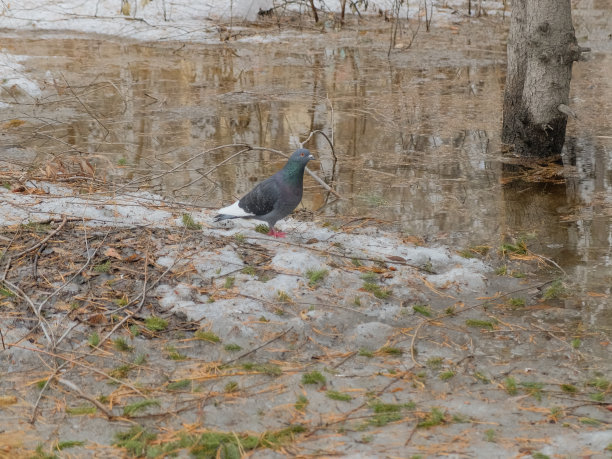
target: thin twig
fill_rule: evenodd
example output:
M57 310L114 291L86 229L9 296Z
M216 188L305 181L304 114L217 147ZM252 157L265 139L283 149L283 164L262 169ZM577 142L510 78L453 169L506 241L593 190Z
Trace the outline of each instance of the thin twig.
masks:
M27 302L37 318L38 322L41 327L50 346L54 347L55 345L52 332L46 319L40 314L40 310L36 308L33 302L27 294L16 285L5 279L2 282L12 291L16 293L21 297Z
M16 231L9 243L0 256L0 260L4 258L4 257L8 252L8 251L17 237L18 233ZM2 280L6 279L6 277L10 268L12 261L12 257L9 257L2 277Z
M116 417L102 405L99 401L92 397L84 393L80 388L70 381L62 378L56 378L57 382L77 393L78 396L86 400L95 405L98 409L104 413L110 421Z
M340 199L345 199L341 195L334 190L328 185L319 177L306 166L305 170L311 177L325 189L333 194ZM251 147L252 150L262 150L271 151L281 155L286 158L289 156L278 150L273 149L264 147Z
M332 139L330 139L324 131L320 130L315 130L310 133L306 140L301 143L302 147L311 138L313 134L318 133L322 135L327 141L330 146L332 154L333 159L332 172L332 184L335 173L335 169L337 161L337 155L336 155L333 143L333 128L332 131ZM342 199L342 197L334 190L321 179L311 173L311 176L313 176L317 182L323 185L326 190L334 194L338 198ZM333 105L332 107L332 125L333 123Z
M330 256L336 256L348 259L351 259L367 261L374 263L380 263L381 259L375 259L342 254L337 252L331 252L327 250L320 249L306 245L294 243L284 240L278 240L278 239L273 242L280 244L294 246L298 247ZM429 272L426 268L405 262L386 259L382 261L387 264L397 265L410 267L422 271ZM267 238L255 236L248 236L248 239L262 240L269 241L271 238Z
M43 239L39 242L17 254L11 258L17 259L41 246L58 233L63 228L67 221L67 216L62 214L62 220L59 226L55 230L50 233Z
M145 267L145 280L143 284L143 291L135 298L126 305L111 311L107 314L116 314L121 311L122 311L138 300L140 299L140 304L134 312L130 317L140 311L144 303L146 295L149 291L157 285L166 274L174 268L178 260L164 270L156 280L149 285L147 285L147 277L148 253L145 259L146 264ZM178 249L180 251L184 242L182 241ZM182 237L183 237L186 231L184 227ZM99 343L102 344L104 340Z
M317 22L318 24L319 20L315 5L314 4L314 0L310 0L311 9L313 13L315 21L316 24Z
M30 425L35 423L39 405L41 400L42 400L42 396L44 392L49 385L53 377L49 377L45 382L39 393L36 401L34 405L32 415L29 421ZM59 367L55 372L56 375L59 370ZM18 346L13 346L16 347L20 347Z
M3 281L5 280L12 263L12 257L8 257L7 263L4 270L1 280Z
M346 422L349 418L350 415L358 411L368 405L369 401L366 401L352 410L348 411L345 415L340 418L330 422L315 427L309 432L304 436L308 437L312 436L316 432L324 427L328 427L335 424ZM409 369L392 379L391 381L378 391L376 392L376 396L380 396L395 383L403 379L406 374L412 370L410 367Z
M209 153L226 148L236 147L240 147L248 149L251 147L247 144L228 144L209 149L199 153L180 163L171 169L160 173L156 175L149 176L136 179L115 190L115 194L123 189L137 184L141 182L149 182L157 179L176 171L188 163Z
M283 332L259 346L235 358L225 362L221 365L227 365L234 362L239 360L253 353L275 341L279 339L285 335L295 327L292 326Z
M103 128L106 132L102 140L106 139L106 137L110 134L110 130L92 113L85 103L83 103L72 87L67 81L65 77L61 71L60 74L65 83L67 87L76 99L83 107L88 114Z
M67 329L57 341L55 344L55 346L59 346L59 345L68 334L75 328L79 325L79 322L75 322Z
M543 256L539 254L534 254L536 253L531 252L533 255L551 264L561 271L565 277L567 274L565 270L553 260L549 258Z
M416 423L412 429L404 445L404 447L408 446L418 427L419 423Z
M427 319L419 323L415 330L411 340L411 344L410 348L411 352L411 357L414 363L421 367L424 366L418 363L415 357L415 342L419 331L424 324L441 320L447 317L455 316L476 308L481 307L489 303L492 300L485 300L483 301L455 312L451 315L446 313L439 314L438 316ZM506 293L493 298L496 300L512 295L525 290L529 290L536 287L532 286L529 286ZM540 290L544 286L553 282L554 281L547 281L537 286Z
M424 367L416 360L415 355L415 341L417 336L420 329L428 320L424 320L419 323L414 332L411 341L410 350L411 354L411 358L415 365L419 366L420 367Z
M352 351L347 357L342 360L337 364L333 365L332 368L337 368L342 365L347 361L354 357L354 356L358 354L358 352L356 351Z
M87 268L95 256L106 240L111 230L109 229L100 243L96 248L92 254L88 258L85 263L71 278L67 280L59 287L55 291L48 295L46 299L42 301L38 307L38 315L45 304L52 298L56 295L68 285L79 275ZM86 247L87 252L90 250ZM87 245L87 238L86 243Z
M19 344L11 344L10 346L34 352L41 353L47 355L51 357L58 358L67 362L82 367L99 374L115 382L120 385L128 387L141 396L146 398L146 395L140 390L132 384L126 381L118 379L103 371L93 366L87 365L81 362L76 359L72 359L68 357L53 352L47 351L41 349L18 345Z

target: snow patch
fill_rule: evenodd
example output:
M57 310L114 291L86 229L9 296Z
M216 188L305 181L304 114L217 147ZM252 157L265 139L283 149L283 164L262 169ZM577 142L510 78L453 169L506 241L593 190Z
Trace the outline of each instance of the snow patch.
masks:
M325 264L325 260L321 257L316 256L304 250L288 249L279 249L271 261L271 265L280 270L286 270L295 272L304 273L310 269L317 269Z
M9 106L7 102L16 101L40 97L42 93L38 84L27 76L24 66L20 62L26 60L27 56L14 55L7 53L4 49L0 53L0 86L2 89L2 97L6 98L4 103L0 101L0 108Z
M16 2L0 2L0 28L22 30L66 30L109 35L147 41L172 40L219 43L219 23L232 24L233 31L239 30L240 21L258 21L260 12L276 8L279 14L283 14L284 10L311 14L305 2L293 4L289 2L281 7L273 0L208 0L204 2L196 2L188 0L172 0L143 2L139 0L128 0L124 3L118 0L98 0L94 1L72 0L20 0ZM442 5L432 4L432 15L435 19L435 24L444 24L458 22L461 18L456 12L465 10L464 2L446 2ZM328 20L327 13L340 13L342 0L315 1L315 5L320 11L319 15L327 29L333 28L333 22ZM360 15L394 11L396 0L369 0L367 10L361 5L358 11ZM422 5L404 2L399 11L399 18L416 18L423 13ZM274 35L238 38L238 41L257 42L278 41L292 35L289 31ZM494 15L502 6L488 5L487 12ZM346 16L356 15L347 3Z
M240 268L244 266L244 262L232 248L227 246L217 252L205 252L198 255L194 260L194 267L201 276L206 279L211 279L215 277L222 277L240 269Z

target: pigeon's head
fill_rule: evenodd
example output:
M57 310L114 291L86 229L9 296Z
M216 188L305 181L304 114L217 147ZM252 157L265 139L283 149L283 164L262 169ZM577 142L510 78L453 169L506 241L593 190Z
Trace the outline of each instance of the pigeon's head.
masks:
M310 152L310 151L306 149L300 148L293 153L290 158L290 161L293 161L306 165L309 161L314 159L314 157Z

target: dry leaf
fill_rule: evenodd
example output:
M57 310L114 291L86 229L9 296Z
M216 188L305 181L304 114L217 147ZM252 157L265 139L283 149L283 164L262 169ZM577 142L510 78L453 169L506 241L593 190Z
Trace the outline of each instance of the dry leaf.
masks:
M48 179L49 178L56 178L59 169L55 164L49 163L45 166L45 173Z
M64 256L71 256L73 252L69 250L64 249L60 247L52 247L52 249L51 250L59 255Z
M112 248L108 248L104 253L105 256L112 257L119 260L122 260L123 258L116 249L111 247Z
M129 16L130 14L130 3L126 0L122 0L121 11L121 13L125 16Z
M424 240L423 239L416 236L409 236L402 238L402 240L404 243L408 243L419 246L424 244Z
M47 194L43 189L34 187L29 187L31 188L26 188L25 193L31 195L40 195Z
M104 324L107 322L106 317L102 314L96 314L92 316L89 319L88 323L91 325L95 325Z
M21 120L17 119L13 119L4 123L2 126L3 129L9 129L18 127L26 123L26 121Z
M607 297L607 295L602 293L592 292L587 292L587 295L591 297Z
M0 396L0 406L8 406L17 403L17 397L15 396Z
M406 259L402 257L393 255L389 255L385 257L391 261L402 262L406 262Z
M53 84L57 92L60 96L64 94L66 87L64 86L60 86L57 82L55 78L53 78Z
M95 174L95 170L93 166L86 160L83 158L79 158L78 163L83 173L85 174L93 177Z

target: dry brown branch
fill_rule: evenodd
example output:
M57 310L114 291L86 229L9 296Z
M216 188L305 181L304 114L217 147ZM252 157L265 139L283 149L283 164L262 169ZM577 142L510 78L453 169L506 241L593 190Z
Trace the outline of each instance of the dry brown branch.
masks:
M332 255L347 259L354 259L362 261L368 261L374 263L378 263L382 260L363 257L356 257L351 255L347 255L336 252L331 252L328 250L319 249L302 244L289 242L284 240L275 240L276 243L298 247L323 254L327 256ZM424 267L413 265L404 261L385 259L384 263L395 265L407 266L422 271L427 271ZM248 239L263 240L269 241L269 238L265 238L256 236L249 236Z
M97 400L93 397L86 394L75 384L67 379L61 378L56 378L57 381L65 387L75 392L79 397L84 399L95 405L110 421L116 417L110 412Z
M244 147L244 149L230 156L205 172L203 172L201 177L190 182L176 189L175 192L179 191L196 183L235 157L248 151L270 151L280 155L288 159L288 155L279 150L263 147L251 146L247 144L229 144L210 149L192 157L184 161L169 171L167 171L152 178L152 179L159 178L167 174L175 171L187 163L203 155L219 149L235 147ZM334 190L308 168L306 167L305 171L326 190L331 192L340 199L344 198ZM330 141L328 137L321 131L313 131L316 132L320 132ZM132 184L136 182L134 181L129 183Z
M45 318L40 314L40 309L35 306L33 302L30 298L21 288L5 279L2 281L9 289L17 294L26 301L34 313L38 320L38 324L41 328L48 342L48 346L52 349L55 345L53 337L53 333L49 326L49 325Z
M37 243L13 256L12 258L17 259L43 245L59 232L63 228L67 221L67 216L62 214L62 220L59 226L55 230L50 233L43 239Z
M6 247L3 252L0 256L1 261L8 252L13 243L17 237L18 233L16 231L13 236L9 241L9 243ZM10 268L12 261L12 257L8 257L7 263L4 270L2 278L2 280L6 279L6 277Z
M6 265L1 279L3 281L5 280L12 263L12 257L8 257Z
M314 0L310 0L310 2L311 10L312 10L315 21L315 23L318 23L319 21L318 14L316 8L314 4Z
M352 358L358 354L358 352L356 351L354 351L352 352L338 363L332 366L332 368L337 368L339 367Z
M408 446L418 427L418 423L416 423L412 429L406 440L404 444L405 447Z
M288 333L294 328L292 327L289 328L275 337L269 340L257 347L233 359L227 361L223 363L223 365L227 365L234 362L239 360L253 353L275 341L279 339Z
M562 272L564 276L568 276L565 270L553 260L551 259L538 254L533 253L534 256L552 265L558 269Z
M236 147L242 147L248 149L250 149L249 145L245 144L229 144L225 145L219 146L203 151L183 161L171 169L160 173L159 174L136 179L131 181L115 190L115 193L119 192L124 189L139 183L157 179L165 176L178 170L190 162L205 155L215 151L227 148Z
M235 153L229 156L229 157L217 164L206 172L202 173L201 177L190 182L174 190L174 192L177 192L196 183L205 178L211 173L217 169L217 168L226 163L235 157L241 154L251 150L250 147L246 146L248 147Z
M411 354L411 358L414 364L420 367L424 366L418 362L415 357L415 343L418 333L420 329L428 320L422 320L415 329L411 340L410 350Z

